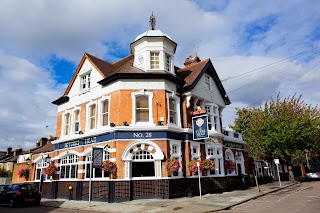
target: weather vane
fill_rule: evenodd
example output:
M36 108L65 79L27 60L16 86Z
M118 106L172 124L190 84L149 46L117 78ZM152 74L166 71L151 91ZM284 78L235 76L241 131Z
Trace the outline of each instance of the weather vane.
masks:
M149 22L152 30L156 29L155 28L156 20L156 18L153 14L153 11L152 14L149 19Z

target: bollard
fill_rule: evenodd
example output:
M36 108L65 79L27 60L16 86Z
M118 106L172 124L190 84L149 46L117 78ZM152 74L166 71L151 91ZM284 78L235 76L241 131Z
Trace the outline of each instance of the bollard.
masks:
M67 188L69 188L69 200L72 200L72 195L73 187L71 185Z

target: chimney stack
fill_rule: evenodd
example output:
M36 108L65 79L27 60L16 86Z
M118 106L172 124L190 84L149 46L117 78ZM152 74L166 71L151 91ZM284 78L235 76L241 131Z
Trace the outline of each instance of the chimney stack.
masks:
M186 59L184 63L185 67L188 67L193 65L201 61L198 56L196 51L195 53L194 51L194 57L191 56L191 55L188 57Z
M14 151L13 155L16 156L20 154L21 152L22 154L22 148L18 148Z
M7 149L7 156L12 156L13 154L12 149L13 148L9 147Z

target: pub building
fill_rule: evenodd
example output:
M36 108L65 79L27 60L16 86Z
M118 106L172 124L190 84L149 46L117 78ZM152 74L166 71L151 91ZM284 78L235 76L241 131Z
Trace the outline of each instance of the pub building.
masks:
M196 53L186 58L183 68L173 65L177 44L170 36L154 28L154 16L151 16L152 29L138 35L130 45L131 54L115 63L110 63L85 52L64 94L52 103L58 106L56 134L57 139L53 141L55 151L32 155L32 163L35 172L42 173L33 175L33 181L42 185L42 196L49 198L69 198L69 189L72 190L71 199L80 200L89 200L89 182L92 181L92 199L110 202L118 202L141 198L169 198L199 195L198 175L201 176L202 194L225 191L241 185L241 176L246 173L244 145L241 135L230 131L224 131L222 127L222 113L224 108L231 103L210 59L200 60ZM102 148L100 159L104 162L114 162L116 170L103 170L91 167L93 148ZM208 129L206 138L194 138L192 121L194 116L205 115L205 124ZM43 172L45 168L41 166L45 156L59 169L55 175L50 177ZM190 162L203 162L211 159L215 166L208 170L201 166L200 173L192 171ZM233 162L234 168L225 168L225 161ZM168 163L171 159L176 161L175 167L169 168ZM196 125L201 124L200 120Z

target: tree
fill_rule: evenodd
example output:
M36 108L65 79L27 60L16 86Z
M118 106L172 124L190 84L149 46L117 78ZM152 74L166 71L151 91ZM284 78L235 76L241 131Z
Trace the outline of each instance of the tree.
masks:
M262 154L276 158L280 158L284 160L288 163L289 167L290 180L294 180L294 175L292 170L293 160L297 159L297 153L301 152L315 152L319 150L320 122L320 112L318 106L307 105L301 98L303 96L295 97L288 97L280 101L279 94L276 99L265 103L264 107L255 108L237 109L237 114L238 116L235 120L235 126L230 127L243 133L244 140L246 140L249 147L249 155L255 159L261 158Z

